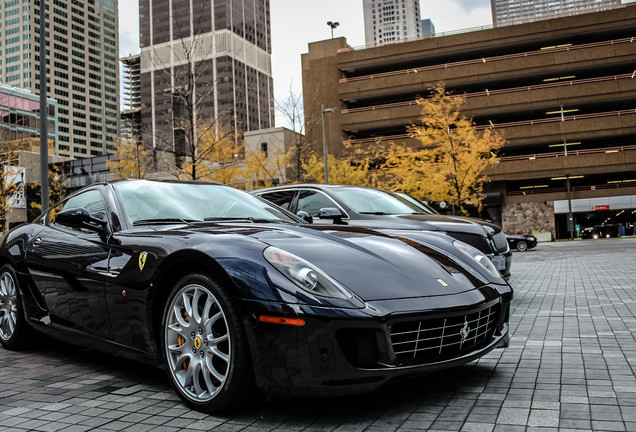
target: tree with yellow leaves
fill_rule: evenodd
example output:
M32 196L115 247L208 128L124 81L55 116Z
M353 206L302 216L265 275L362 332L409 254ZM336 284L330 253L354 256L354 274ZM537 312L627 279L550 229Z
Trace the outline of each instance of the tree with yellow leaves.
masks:
M110 171L113 172L116 179L137 178L148 178L150 174L154 172L156 167L155 159L151 151L145 148L141 142L134 140L120 140L118 144L116 154L118 160L108 160L106 163Z
M361 185L368 185L368 161L362 160L353 164L351 160L337 158L332 155L328 155L328 159L329 184L336 184ZM324 183L324 158L319 158L313 153L302 165L305 175L305 180L312 180L320 183Z
M52 206L63 199L66 194L66 175L59 164L52 164L48 174L49 188L49 206ZM34 212L29 212L28 219L31 220L37 216L42 211L41 206L41 201L40 196L41 186L39 182L33 182L28 185L29 191L29 195L33 197L30 207Z
M175 167L174 173L177 178L196 181L197 180L218 182L230 185L242 180L242 162L243 146L239 144L238 138L227 128L214 121L202 122L188 152L186 159L181 168Z
M442 85L433 90L430 98L417 100L422 109L422 116L419 124L411 125L408 129L410 134L421 143L421 147L415 149L392 145L385 155L387 168L389 173L389 189L400 190L420 198L425 198L435 201L445 201L466 213L465 207L469 204L479 207L484 196L483 191L487 178L484 171L498 163L495 152L503 146L504 141L500 134L490 129L478 131L472 119L462 114L462 107L465 101L465 97L447 93Z
M244 165L244 173L245 177L258 185L258 187L267 187L290 183L291 179L287 178L288 170L296 156L296 148L293 148L286 152L281 148L277 148L272 151L264 151L260 150L246 149Z

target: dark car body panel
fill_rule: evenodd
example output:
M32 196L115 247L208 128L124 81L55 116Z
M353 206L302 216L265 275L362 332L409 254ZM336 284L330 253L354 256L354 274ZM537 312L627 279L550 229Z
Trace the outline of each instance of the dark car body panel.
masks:
M281 186L256 190L251 193L267 199L274 194L280 194L289 191L295 191L285 208L294 213L304 209L299 208L300 191L319 191L327 196L339 210L343 213L342 224L377 229L401 229L435 231L445 233L478 249L487 255L503 257L505 265L499 268L505 278L510 277L510 271L512 256L503 232L499 226L483 220L465 217L433 214L410 214L380 215L359 213L335 193L340 188L353 188L368 189L357 186L308 184ZM319 218L313 215L315 224L333 224L332 220ZM398 194L386 193L403 200Z
M132 227L127 225L111 183L91 186L101 192L107 205L108 238L92 233L71 232L40 219L12 230L1 239L0 264L9 263L16 269L25 313L30 324L39 330L74 343L153 364L162 362L159 344L161 315L167 294L176 278L193 271L203 271L225 284L239 307L250 344L256 380L263 389L282 394L325 394L354 392L375 388L390 379L470 361L499 346L507 346L509 306L513 292L505 280L490 275L452 246L452 238L437 233L405 229L370 229L357 227L270 223L230 222L181 223ZM394 322L450 315L464 317L487 305L497 312L497 321L490 322L480 344L446 359L403 365L393 356L389 333ZM328 298L309 293L290 281L264 258L263 251L272 245L304 258L323 270L353 293L353 299ZM368 345L359 347L360 352L374 351L355 365L341 334L361 328ZM301 328L258 322L260 314L303 318L307 324ZM480 320L472 330L477 338Z

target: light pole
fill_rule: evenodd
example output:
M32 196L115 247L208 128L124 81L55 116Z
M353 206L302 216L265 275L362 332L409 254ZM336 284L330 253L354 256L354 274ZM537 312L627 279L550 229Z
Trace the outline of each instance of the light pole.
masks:
M333 33L334 29L338 27L339 26L339 22L335 22L329 21L328 20L327 25L331 27L331 37L333 40Z
M47 91L47 82L46 73L47 69L46 60L46 51L45 0L40 0L40 48L39 52L40 58L40 130L40 165L41 187L41 211L44 212L49 206L49 192L48 169L48 120Z
M327 143L326 138L325 117L325 113L333 112L335 110L331 108L325 108L324 104L322 104L321 107L322 123L323 145L324 169L325 180L323 184L329 184L328 177L328 162Z

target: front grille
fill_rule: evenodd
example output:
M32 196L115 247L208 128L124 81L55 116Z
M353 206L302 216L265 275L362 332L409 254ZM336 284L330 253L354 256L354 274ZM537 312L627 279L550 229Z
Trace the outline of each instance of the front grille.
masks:
M428 319L399 322L391 326L391 342L393 350L399 362L404 365L429 363L458 357L485 346L492 339L499 317L501 304L497 303L485 308L462 315Z
M486 254L490 254L494 252L492 247L489 241L484 236L477 234L466 233L460 232L447 232L448 235L457 240L461 241L470 245L474 247L480 251Z

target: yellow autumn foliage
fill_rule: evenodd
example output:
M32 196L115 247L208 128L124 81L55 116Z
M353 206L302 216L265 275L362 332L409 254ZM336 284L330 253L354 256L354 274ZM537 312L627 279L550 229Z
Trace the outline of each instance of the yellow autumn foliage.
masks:
M116 179L139 178L147 178L150 174L154 172L155 166L153 155L148 149L144 147L142 143L135 140L120 140L117 146L116 156L117 160L113 161L109 160L106 163L110 171L113 172Z
M367 185L368 168L368 164L366 160L362 160L354 162L348 159L338 158L332 155L328 155L328 172L330 184ZM324 158L319 158L313 153L306 161L302 163L302 167L305 173L305 179L315 181L319 183L324 183Z
M477 130L472 119L462 114L462 106L465 101L464 97L447 93L442 85L433 90L432 97L418 100L422 114L419 124L410 125L408 132L419 141L420 145L416 148L409 148L392 144L384 154L385 162L385 171L384 188L404 192L416 197L439 202L443 201L455 206L464 212L467 205L479 206L484 196L484 186L488 180L484 172L497 163L496 152L503 146L504 141L500 134L491 129Z

